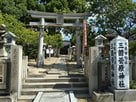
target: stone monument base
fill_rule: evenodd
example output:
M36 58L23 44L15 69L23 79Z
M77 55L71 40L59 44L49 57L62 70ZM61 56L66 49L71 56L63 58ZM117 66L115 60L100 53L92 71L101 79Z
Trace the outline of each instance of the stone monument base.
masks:
M15 93L13 94L12 94L8 96L0 96L0 102L17 102L17 94Z
M114 94L115 102L136 102L136 89L131 89L127 90L114 90Z
M93 95L92 96L93 102L114 102L113 99L113 93L107 92L99 92L93 91Z

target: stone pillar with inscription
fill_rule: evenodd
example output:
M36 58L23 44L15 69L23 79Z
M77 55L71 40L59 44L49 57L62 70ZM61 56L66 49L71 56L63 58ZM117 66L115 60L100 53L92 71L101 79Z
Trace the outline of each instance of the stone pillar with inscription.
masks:
M110 58L111 74L111 86L116 89L129 89L129 62L128 47L128 40L120 36L118 36L110 42Z
M12 46L11 47L11 91L14 93L18 92L17 93L18 98L20 95L21 90L20 92L21 88L22 90L22 46L18 46L14 45Z
M99 48L95 47L90 47L89 50L89 60L88 71L87 76L88 74L89 84L89 93L92 97L93 91L98 89L98 67L97 69L98 65L97 67L98 60L98 56L97 49Z

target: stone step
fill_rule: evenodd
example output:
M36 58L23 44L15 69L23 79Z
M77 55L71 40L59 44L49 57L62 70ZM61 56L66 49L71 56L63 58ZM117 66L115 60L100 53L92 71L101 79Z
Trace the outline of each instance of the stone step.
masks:
M71 77L84 77L84 74L69 74L65 72L66 73L61 73L57 74L57 72L53 74L50 73L52 72L47 72L49 73L45 73L35 74L28 74L28 78L32 78L30 77L34 78L37 77L35 78L40 78L50 76L54 76L58 77L61 76L59 77L63 76L66 77L64 76Z
M52 74L61 75L62 72L55 70L57 71L48 71L47 74Z
M87 80L83 77L46 77L44 78L28 78L24 81L27 83L35 83L38 82L36 83L49 82L83 82Z
M45 77L45 74L28 74L27 78L28 77L33 77L36 78L34 77L38 78Z
M75 97L80 98L90 98L91 96L90 97L89 93L81 94L83 93L77 94L75 92L75 95L74 93Z
M33 100L24 99L22 100L17 100L17 102L32 102Z
M36 95L39 91L44 92L60 92L69 91L73 91L73 92L78 94L83 93L81 94L88 93L88 89L89 91L88 87L83 87L81 88L32 88L26 89L22 89L21 94L22 95Z
M61 78L65 77L63 78L68 77L81 77L79 78L84 77L85 77L85 76L81 74L79 75L80 74L76 75L71 75L67 73L60 73L62 74L57 75L59 74L47 74L46 73L45 78L48 77L57 77Z
M49 82L47 83L25 83L23 84L23 88L65 88L78 87L87 87L88 86L87 82Z
M62 76L58 75L60 76L56 75L48 75L44 77L27 77L26 80L31 79L39 79L37 80L42 79L65 79L63 78L72 79L85 79L85 77L81 76L75 76L61 75Z
M19 96L19 98L17 102L32 102L32 100L37 96L35 95L23 95Z

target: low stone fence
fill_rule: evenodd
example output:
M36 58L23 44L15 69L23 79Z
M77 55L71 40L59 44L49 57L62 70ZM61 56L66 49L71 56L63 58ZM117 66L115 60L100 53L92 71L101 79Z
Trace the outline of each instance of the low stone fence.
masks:
M101 89L100 90L102 89L103 91L104 87L105 86L110 85L110 60L103 60L105 59L99 60L98 55L96 52L97 52L97 47L92 47L90 48L89 49L89 55L84 57L84 69L85 75L88 80L89 86L89 91L91 96L93 92L93 90ZM130 81L135 80L136 80L136 61L134 60L130 60L129 63L129 77Z

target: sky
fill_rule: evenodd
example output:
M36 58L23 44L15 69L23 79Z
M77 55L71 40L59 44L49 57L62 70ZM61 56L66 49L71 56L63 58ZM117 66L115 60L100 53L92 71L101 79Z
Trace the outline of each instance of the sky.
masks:
M72 35L70 33L66 34L64 32L65 29L63 28L61 28L60 32L62 36L64 42L65 41L70 41L72 37Z
M136 0L131 0L134 2L136 2Z

